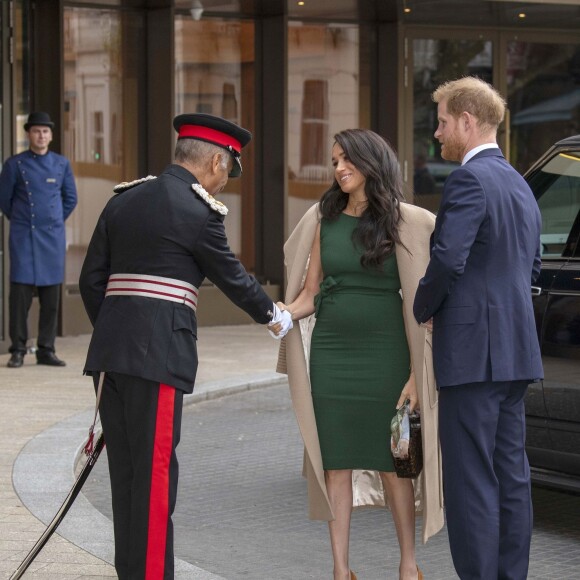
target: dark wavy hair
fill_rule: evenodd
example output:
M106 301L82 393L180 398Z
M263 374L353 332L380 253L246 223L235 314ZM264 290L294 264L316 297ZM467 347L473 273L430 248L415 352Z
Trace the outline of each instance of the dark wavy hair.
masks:
M402 175L396 154L387 141L373 131L361 129L348 129L335 134L335 143L342 148L347 159L363 174L366 179L364 188L368 203L353 234L353 242L363 250L361 265L366 268L380 269L385 261L395 250L395 244L401 244L398 228L398 224L401 219L400 202L404 200ZM349 194L343 192L335 178L331 186L321 197L320 205L322 217L331 220L337 219L347 206Z

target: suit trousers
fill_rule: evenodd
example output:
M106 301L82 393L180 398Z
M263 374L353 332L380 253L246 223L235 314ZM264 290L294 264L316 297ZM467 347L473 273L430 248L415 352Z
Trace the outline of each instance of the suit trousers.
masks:
M455 568L461 580L523 580L527 578L532 527L532 513L530 471L525 449L525 420L524 399L527 388L527 381L475 383L441 388L439 400L439 424L443 466L444 493L447 523L451 552Z
M55 351L55 341L57 330L60 295L60 285L38 286L16 283L11 283L9 298L9 332L11 341L10 352L18 352L27 353L28 327L27 320L33 297L35 287L38 294L40 307L37 343L39 354Z
M183 397L183 392L165 384L118 373L106 373L99 408L106 446L111 484L115 548L115 566L119 580L173 580L174 574L173 527L171 518L177 497L178 469L176 450L180 437ZM92 378L97 388L98 374Z

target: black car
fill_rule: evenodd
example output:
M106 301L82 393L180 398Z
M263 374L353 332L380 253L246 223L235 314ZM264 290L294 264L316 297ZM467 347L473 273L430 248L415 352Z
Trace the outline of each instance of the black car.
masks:
M542 215L542 268L540 276L531 289L538 334L541 346L544 368L544 382L531 385L526 402L527 432L527 450L534 482L580 492L580 134L558 142L540 159L524 175L535 195Z

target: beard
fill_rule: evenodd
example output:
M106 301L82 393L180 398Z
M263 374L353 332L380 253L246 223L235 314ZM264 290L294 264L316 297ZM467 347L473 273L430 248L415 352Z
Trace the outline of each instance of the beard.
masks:
M463 144L459 138L455 130L452 134L447 137L442 145L441 156L444 160L456 162L461 162L463 155Z

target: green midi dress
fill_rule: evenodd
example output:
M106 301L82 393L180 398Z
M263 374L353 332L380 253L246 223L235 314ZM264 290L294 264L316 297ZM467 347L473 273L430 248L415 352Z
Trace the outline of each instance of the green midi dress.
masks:
M354 247L352 235L359 219L342 213L335 221L323 219L321 223L321 258L324 278L316 299L316 322L312 336L310 356L310 376L313 401L324 469L363 469L383 471L395 471L389 450L390 440L390 422L396 410L396 404L410 373L410 358L404 327L398 270L394 253L385 262L381 270L363 268L360 262L362 251Z

